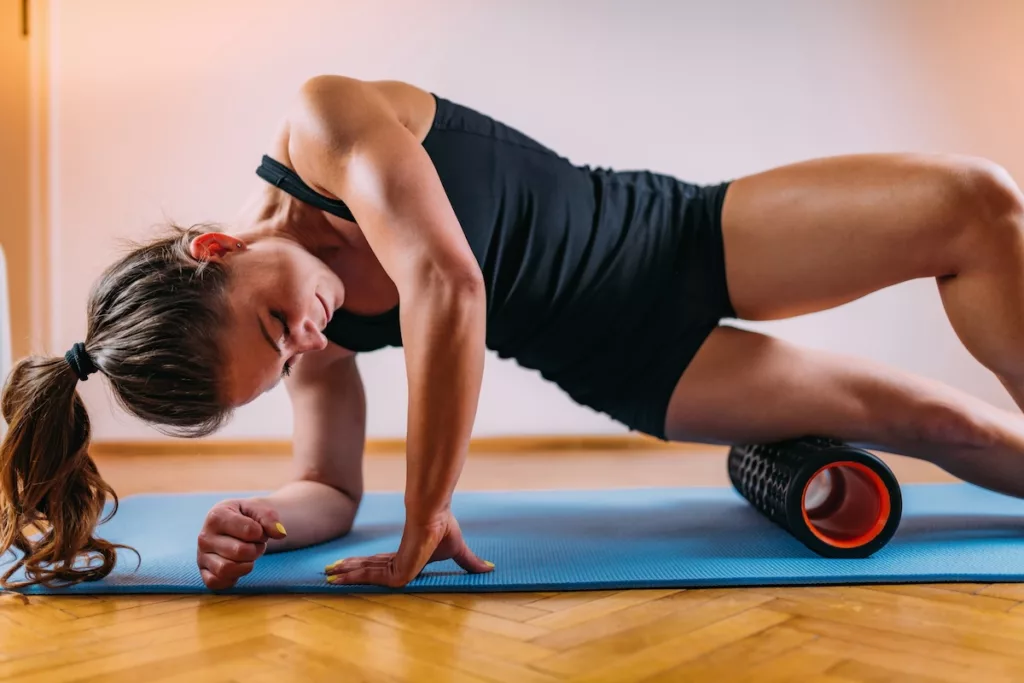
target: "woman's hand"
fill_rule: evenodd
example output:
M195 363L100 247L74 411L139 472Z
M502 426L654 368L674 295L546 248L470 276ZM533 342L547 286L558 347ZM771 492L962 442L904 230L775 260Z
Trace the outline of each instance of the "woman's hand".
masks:
M197 561L204 584L211 590L221 590L231 588L243 576L251 572L255 563L266 551L268 539L285 539L286 532L276 511L270 503L263 499L225 500L217 504L209 511L198 537Z
M457 521L450 512L444 512L425 522L407 522L398 552L381 554L373 556L342 559L325 568L329 583L336 585L369 584L398 588L404 586L418 576L427 563L451 559L469 573L486 573L494 570L494 564L480 559L467 546Z

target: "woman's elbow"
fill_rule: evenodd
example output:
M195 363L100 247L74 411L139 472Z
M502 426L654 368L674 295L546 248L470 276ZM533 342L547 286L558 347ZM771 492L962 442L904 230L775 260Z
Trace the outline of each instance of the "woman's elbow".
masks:
M484 279L479 265L474 262L470 263L465 263L460 260L454 263L447 263L425 259L415 267L414 279L419 287L427 289L442 289L457 296L471 298L482 294L484 290Z

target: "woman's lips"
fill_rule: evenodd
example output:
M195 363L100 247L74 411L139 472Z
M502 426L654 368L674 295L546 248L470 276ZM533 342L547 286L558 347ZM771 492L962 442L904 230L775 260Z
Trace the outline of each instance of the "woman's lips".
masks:
M330 322L332 318L333 314L329 307L324 300L319 294L316 294L316 297L320 303L323 308L325 316L324 322L322 327L325 328Z

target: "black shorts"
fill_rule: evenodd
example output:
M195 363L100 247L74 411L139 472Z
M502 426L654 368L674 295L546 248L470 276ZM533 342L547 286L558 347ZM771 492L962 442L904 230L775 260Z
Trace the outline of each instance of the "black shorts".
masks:
M678 381L708 336L724 318L736 317L727 288L721 220L723 204L730 182L709 186L699 186L680 183L684 200L678 224L667 228L676 231L675 256L656 293L649 286L636 291L631 308L642 311L641 316L624 310L619 318L630 321L613 334L607 343L598 345L596 352L586 353L590 373L551 378L577 402L604 413L633 430L664 440L667 409Z

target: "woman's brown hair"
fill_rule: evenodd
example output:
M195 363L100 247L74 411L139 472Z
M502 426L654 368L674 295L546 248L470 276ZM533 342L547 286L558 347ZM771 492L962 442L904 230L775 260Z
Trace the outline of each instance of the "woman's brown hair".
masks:
M171 235L137 248L105 271L88 299L88 329L83 346L89 362L108 379L117 401L133 414L174 436L202 436L215 430L229 414L217 386L220 355L218 331L226 311L227 272L219 262L199 261L190 255L190 241L205 230L174 228ZM101 476L89 453L90 425L86 409L76 390L80 369L64 358L28 357L17 364L6 381L0 404L7 431L0 445L0 559L14 549L15 561L0 577L0 589L19 588L36 584L52 586L102 579L114 569L119 546L95 537L95 527L117 512L117 495ZM24 581L10 581L17 570L24 569ZM108 498L112 503L110 514L101 520Z

